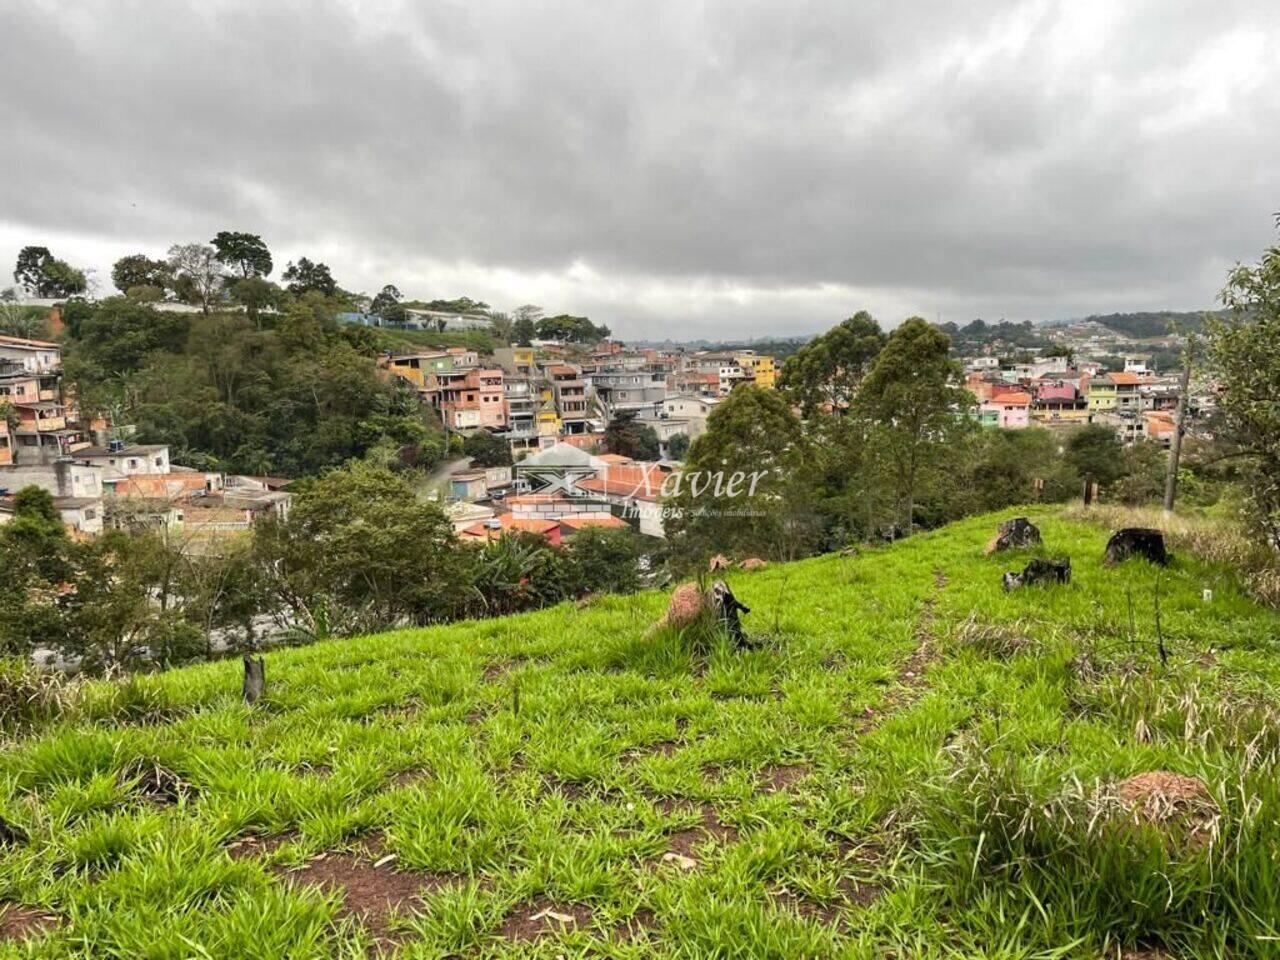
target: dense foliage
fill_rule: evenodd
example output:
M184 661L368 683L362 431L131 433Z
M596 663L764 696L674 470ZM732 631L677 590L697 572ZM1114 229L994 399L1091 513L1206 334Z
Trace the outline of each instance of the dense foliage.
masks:
M1209 362L1220 386L1216 426L1227 455L1241 459L1252 521L1259 534L1280 553L1280 245L1269 248L1256 265L1240 265L1230 275L1222 297L1230 313L1208 323Z
M279 312L253 319L245 314L214 312L206 316L167 312L124 297L109 298L75 313L70 320L66 368L85 406L111 411L116 421L136 424L140 441L169 443L177 463L254 474L310 474L385 446L402 453L407 462L431 464L443 454L443 438L436 422L407 389L377 377L373 355L377 347L364 330L336 325L331 303L313 294L291 299Z

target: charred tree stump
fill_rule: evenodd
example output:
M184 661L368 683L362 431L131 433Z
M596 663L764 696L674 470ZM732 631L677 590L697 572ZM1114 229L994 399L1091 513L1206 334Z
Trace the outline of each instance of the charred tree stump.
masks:
M1000 523L997 534L987 545L985 551L988 555L1006 550L1025 548L1039 545L1042 541L1039 529L1026 517L1017 517Z
M1066 584L1070 582L1071 574L1071 564L1069 558L1058 560L1048 560L1033 558L1020 573L1006 572L1002 578L1002 586L1006 592L1026 586L1037 585Z
M1169 555L1166 550L1163 534L1158 530L1151 528L1124 528L1113 534L1108 542L1104 557L1104 564L1109 567L1134 556L1140 556L1157 565L1164 566L1169 563Z
M265 662L263 658L253 659L249 654L245 654L243 658L244 671L243 694L246 703L251 705L256 703L262 696L265 690Z
M739 647L749 646L750 643L742 627L739 615L750 613L749 609L738 600L724 581L717 581L713 584L710 594L711 605L718 622Z

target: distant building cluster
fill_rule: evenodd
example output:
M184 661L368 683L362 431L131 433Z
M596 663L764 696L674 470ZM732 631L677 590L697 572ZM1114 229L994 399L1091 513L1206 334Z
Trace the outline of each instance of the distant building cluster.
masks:
M1070 361L1063 357L1041 357L1002 365L994 356L970 357L965 362L966 387L978 399L977 415L981 423L1013 430L1030 426L1061 427L1096 424L1112 427L1125 445L1146 439L1168 447L1176 429L1175 419L1180 389L1180 372L1160 375L1148 369L1143 358L1125 358L1123 371L1104 372L1100 362L1089 360ZM1210 405L1210 396L1190 397L1193 415Z
M241 476L199 471L172 464L168 445L132 443L127 428L112 429L105 419L82 416L70 389L63 381L61 349L57 343L0 336L0 407L7 414L0 423L0 524L12 519L14 496L23 487L36 486L48 492L65 525L77 536L95 536L109 528L164 527L183 530L194 537L243 530L265 513L287 514L290 496L283 489L289 481L279 478Z
M664 448L677 433L693 439L705 431L706 420L716 403L742 383L774 388L778 369L773 357L746 350L730 353L630 350L612 340L598 345L585 359L566 345L548 342L526 347L501 347L489 358L463 347L421 350L383 356L380 368L411 385L425 403L437 411L446 430L466 433L485 429L507 440L516 457L563 442L588 450L602 443L607 423L620 414L632 414L639 423L652 427Z
M574 495L531 492L522 488L517 477L497 475L494 470L465 470L451 475L448 492L456 529L462 538L487 538L509 528L534 532L555 543L586 526L629 526L649 535L662 536L661 512L657 507L661 477L676 468L669 460L672 441L681 434L690 441L704 433L711 411L738 386L748 384L773 389L779 369L774 357L752 351L666 351L630 348L609 340L588 351L557 342L535 341L533 345L499 348L489 358L462 346L388 354L379 360L380 369L410 385L448 431L468 434L484 430L507 442L519 469L538 465L540 457L573 460L566 450L578 451L579 465L595 465L592 479L575 487ZM601 453L608 423L623 415L652 430L659 443L659 460L638 462Z

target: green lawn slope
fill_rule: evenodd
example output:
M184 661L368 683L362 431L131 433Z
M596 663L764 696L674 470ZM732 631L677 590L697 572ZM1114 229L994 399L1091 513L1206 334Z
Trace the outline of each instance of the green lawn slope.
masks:
M0 956L160 958L401 957L1002 957L1273 957L1280 953L1280 838L1277 772L1280 617L1251 603L1228 572L1180 555L1166 572L1139 561L1103 568L1104 530L1033 509L1048 554L1072 557L1070 586L1002 593L1000 572L1021 566L1027 555L983 556L999 516L982 517L852 557L831 556L727 577L751 612L744 622L761 647L747 651L648 628L665 609L665 594L606 598L591 606L329 643L267 655L268 699L251 710L239 701L239 663L225 662L84 689L66 717L11 740L0 757L0 815L12 834L0 853ZM1136 817L1115 795L1120 780L1153 769L1200 777L1210 795L1156 823Z

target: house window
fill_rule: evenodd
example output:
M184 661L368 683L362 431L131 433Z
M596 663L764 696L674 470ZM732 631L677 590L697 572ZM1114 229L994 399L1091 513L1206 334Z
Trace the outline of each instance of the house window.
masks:
M156 457L154 461L154 465L158 467L162 466L163 461L162 457Z
M130 458L128 462L129 469L135 468L138 466L138 462L136 458Z

